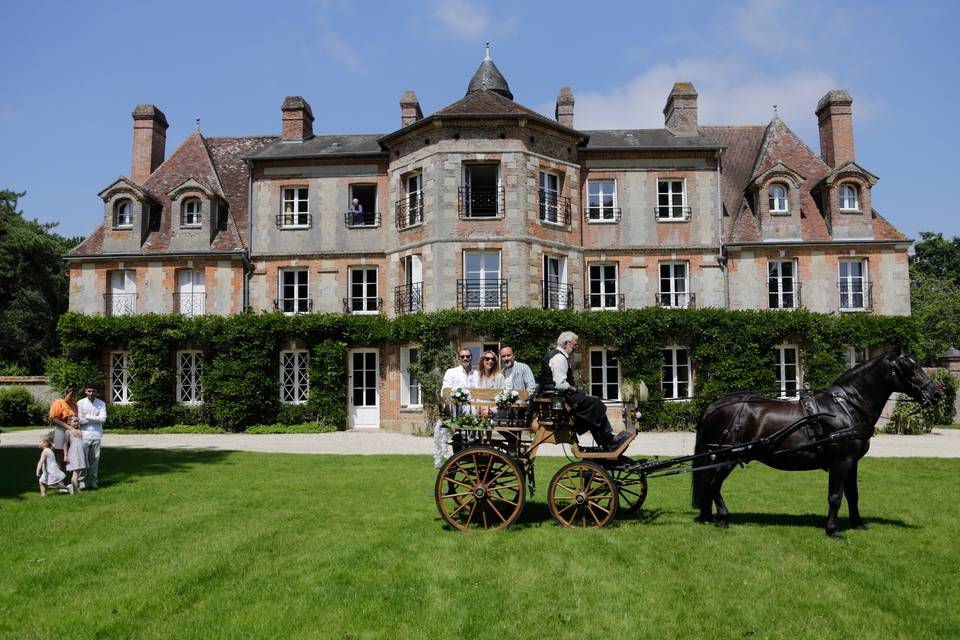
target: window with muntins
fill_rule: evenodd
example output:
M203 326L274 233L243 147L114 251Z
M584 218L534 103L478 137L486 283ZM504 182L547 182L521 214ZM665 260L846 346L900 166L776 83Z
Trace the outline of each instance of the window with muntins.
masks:
M789 208L788 199L788 190L785 184L779 183L774 183L769 186L768 196L769 204L769 211L772 213L787 213Z
M616 205L615 180L589 180L587 184L587 220L592 221L614 221Z
M683 347L670 346L663 349L663 365L661 383L664 399L683 399L692 397L691 372L689 350Z
M850 211L859 210L858 190L854 185L848 184L841 184L839 190L839 204L841 210Z
M484 251L480 252L464 252L463 308L498 308L502 306L501 288L500 251Z
M201 201L195 198L191 198L184 201L181 206L181 227L201 227Z
M283 269L279 271L280 284L280 295L277 307L285 313L304 313L309 311L313 301L309 298L308 277L307 269Z
M202 355L200 351L178 351L177 356L177 402L184 404L199 404L202 400L201 376L202 372Z
M867 277L867 267L866 260L858 259L854 260L839 260L839 282L840 310L862 310L868 308L869 298L869 285Z
M661 263L659 267L660 283L659 298L660 306L665 307L686 308L690 306L691 297L688 290L687 273L687 263Z
M797 397L800 382L799 373L800 375L797 346L792 345L780 345L775 348L777 357L776 368L776 373L779 384L779 396L784 397L793 398Z
M685 181L681 179L658 180L658 193L657 220L684 220L688 218L690 211L686 203Z
M304 350L289 350L280 352L280 402L288 404L303 404L307 402L309 393L309 353Z
M557 224L563 222L560 215L560 178L557 174L546 172L540 172L539 177L540 188L539 192L540 208L540 220Z
M378 313L380 306L380 300L378 296L378 269L374 267L350 267L349 272L350 297L348 299L348 310L352 313Z
M792 309L797 307L797 297L795 273L795 265L792 260L772 261L768 262L768 295L769 309Z
M420 388L420 384L416 374L409 370L411 365L416 365L418 361L419 347L405 347L401 349L401 406L412 407L418 407L422 406Z
M617 264L591 264L588 269L589 275L589 284L588 305L590 309L619 309Z
M133 227L133 202L128 199L124 199L117 202L114 207L114 228L120 229Z
M130 385L133 380L133 376L130 365L129 353L125 351L120 352L112 352L109 354L110 360L110 402L116 404L129 404L132 400L131 390Z
M280 226L283 228L304 228L310 226L309 206L308 191L308 187L291 187L283 189L282 209L280 219Z
M590 364L590 394L606 401L615 401L620 399L620 373L617 352L604 348L598 348L589 350Z

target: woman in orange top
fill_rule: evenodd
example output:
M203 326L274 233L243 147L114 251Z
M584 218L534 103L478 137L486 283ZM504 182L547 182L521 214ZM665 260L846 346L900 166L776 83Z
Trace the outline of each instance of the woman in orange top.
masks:
M75 425L78 413L78 407L75 399L76 389L73 385L68 385L64 391L63 398L54 400L49 411L49 419L54 428L54 441L53 446L57 459L58 464L63 467L65 456L67 452L68 443L67 432L72 436L81 436Z

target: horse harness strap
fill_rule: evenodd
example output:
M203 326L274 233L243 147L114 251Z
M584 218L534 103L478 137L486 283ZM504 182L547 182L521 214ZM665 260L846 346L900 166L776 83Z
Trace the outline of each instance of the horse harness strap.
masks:
M821 413L818 407L815 392L807 388L799 390L799 402L804 416L814 416ZM818 418L807 423L804 428L811 440L817 440L822 437L825 429L823 423Z

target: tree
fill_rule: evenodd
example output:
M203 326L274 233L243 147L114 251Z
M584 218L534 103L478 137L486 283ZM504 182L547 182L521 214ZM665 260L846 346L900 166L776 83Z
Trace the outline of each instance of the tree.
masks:
M942 233L920 232L921 240L915 244L915 254L911 259L910 269L911 283L911 303L914 316L922 327L923 359L927 364L934 364L942 352L951 346L960 348L960 236L949 241L944 239Z
M79 239L66 239L53 232L56 224L45 224L25 219L17 209L18 201L25 194L0 189L0 368L41 374L43 357L59 353L59 342L56 330L58 319L68 308L68 274L62 257Z

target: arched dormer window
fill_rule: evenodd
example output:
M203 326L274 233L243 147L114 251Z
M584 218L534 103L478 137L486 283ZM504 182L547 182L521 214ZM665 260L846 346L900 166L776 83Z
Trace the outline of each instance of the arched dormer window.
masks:
M114 206L114 228L121 229L133 228L133 204L131 200L125 198L116 202Z
M787 213L789 210L788 195L788 189L786 185L782 183L772 183L769 187L768 191L769 199L769 211L772 213Z
M201 226L201 201L196 198L189 198L184 200L181 206L181 227L197 227Z
M855 185L848 183L840 184L839 191L839 206L840 210L849 211L856 211L860 209L858 189Z

